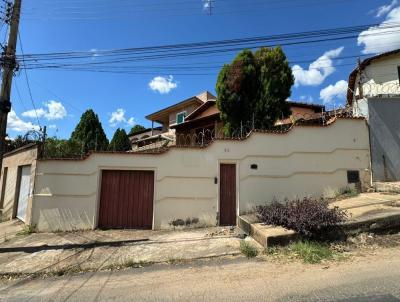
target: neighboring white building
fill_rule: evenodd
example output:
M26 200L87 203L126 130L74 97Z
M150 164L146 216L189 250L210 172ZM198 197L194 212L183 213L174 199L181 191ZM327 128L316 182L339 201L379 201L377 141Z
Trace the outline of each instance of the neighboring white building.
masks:
M399 81L400 73L400 49L391 51L368 58L361 62L357 68L350 74L347 96L347 104L353 107L353 111L356 116L365 116L368 120L368 98L377 97L387 98L400 96L400 85Z
M367 118L369 129L372 170L373 181L400 181L400 125L399 121L400 103L400 49L388 52L371 57L361 62L358 67L350 74L347 99L347 103L352 107L354 115Z

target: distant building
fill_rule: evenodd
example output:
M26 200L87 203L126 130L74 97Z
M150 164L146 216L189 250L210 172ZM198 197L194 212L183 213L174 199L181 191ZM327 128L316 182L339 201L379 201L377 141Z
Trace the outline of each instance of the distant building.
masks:
M397 50L391 51L368 58L358 64L360 65L350 74L347 98L347 103L352 109L355 116L365 117L369 125L370 133L371 156L373 181L400 181L400 124L399 120L400 112L400 49Z
M368 98L376 97L381 98L400 97L400 85L399 81L400 75L400 49L380 54L366 59L359 63L359 66L353 70L349 77L349 80L347 96L347 104L353 108L353 111L356 116L363 116L367 118L369 117L368 110Z

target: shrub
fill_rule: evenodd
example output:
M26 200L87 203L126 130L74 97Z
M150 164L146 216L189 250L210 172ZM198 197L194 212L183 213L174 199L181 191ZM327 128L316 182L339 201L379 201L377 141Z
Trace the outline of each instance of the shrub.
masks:
M324 233L332 231L338 224L346 220L347 216L347 213L337 207L329 208L327 201L323 200L324 199L319 200L307 197L303 199L298 199L291 201L287 201L283 204L273 201L271 204L257 207L257 217L265 224L284 227L295 231L307 238L316 239L320 239L323 237Z
M258 251L256 247L248 242L243 240L240 244L240 249L243 254L248 258L252 258L257 256L258 255Z
M24 225L22 229L23 230L21 230L15 235L20 236L26 236L31 234L35 232L35 226L33 225Z

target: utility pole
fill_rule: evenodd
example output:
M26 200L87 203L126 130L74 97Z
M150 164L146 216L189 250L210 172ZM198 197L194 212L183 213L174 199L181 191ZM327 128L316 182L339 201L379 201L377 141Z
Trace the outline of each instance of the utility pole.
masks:
M3 73L0 94L0 172L2 172L2 164L3 156L5 152L5 140L8 114L11 109L11 104L10 99L13 75L15 69L17 65L16 58L16 48L17 42L21 8L21 0L15 0L12 12L8 42L5 53L2 58L3 68Z

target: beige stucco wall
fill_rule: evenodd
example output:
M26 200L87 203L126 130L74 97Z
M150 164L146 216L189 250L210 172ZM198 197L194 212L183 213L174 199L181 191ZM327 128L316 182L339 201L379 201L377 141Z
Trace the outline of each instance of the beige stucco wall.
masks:
M38 149L36 145L27 149L18 151L14 153L5 156L3 160L3 169L0 181L1 186L0 190L4 190L4 193L0 192L1 196L4 196L2 202L0 200L0 208L2 208L2 215L3 219L12 219L16 213L18 198L17 194L18 174L19 167L27 165L31 165L31 177L30 188L31 188L29 197L26 218L26 223L30 225L33 192L37 159ZM5 167L8 169L6 182L3 181ZM5 184L3 188L3 183Z
M253 210L254 206L268 202L275 198L279 199L299 197L310 195L318 196L347 186L346 170L359 170L364 186L370 185L368 129L364 120L340 119L329 127L297 127L285 134L274 134L254 133L244 141L221 140L204 149L173 148L167 152L159 155L143 154L94 154L82 161L39 161L35 186L34 207L32 219L40 230L68 230L78 228L95 228L97 224L97 215L99 200L101 169L147 169L155 171L154 217L153 229L170 228L170 222L176 219L198 218L200 225L217 225L219 184L214 184L214 177L219 178L219 163L237 163L237 180L238 214ZM250 164L258 164L258 170L250 170Z

